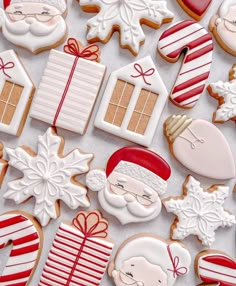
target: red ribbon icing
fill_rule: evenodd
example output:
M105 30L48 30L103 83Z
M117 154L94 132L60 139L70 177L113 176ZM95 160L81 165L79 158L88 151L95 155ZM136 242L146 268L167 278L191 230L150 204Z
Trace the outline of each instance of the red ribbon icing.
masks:
M12 62L10 62L4 63L2 58L0 56L0 70L2 70L3 74L9 78L10 78L12 77L8 75L5 70L7 69L11 69L14 68L15 64Z
M138 75L130 75L134 78L142 77L144 81L147 85L151 85L151 83L147 82L146 77L149 77L153 75L155 71L155 69L153 68L148 69L150 70L144 71L143 70L143 69L141 65L137 63L135 64L134 65L135 70L138 72Z
M179 264L180 260L179 256L176 256L173 258L170 248L170 245L168 245L167 248L168 253L172 264L173 265L173 269L166 269L169 271L173 272L173 277L176 278L178 276L185 275L187 272L187 268L185 267L179 267Z
M73 221L73 225L81 232L84 234L85 238L93 237L96 238L106 238L107 234L108 224L106 220L102 219L100 215L96 212L91 212L87 214L81 211Z

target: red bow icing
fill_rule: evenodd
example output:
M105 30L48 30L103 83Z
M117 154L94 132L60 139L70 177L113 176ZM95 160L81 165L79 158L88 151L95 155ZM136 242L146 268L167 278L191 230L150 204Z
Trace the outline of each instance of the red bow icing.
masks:
M102 219L98 212L89 212L91 213L87 214L84 212L80 212L77 216L73 221L73 225L80 231L84 234L85 237L105 238L106 238L107 234L108 224L106 220Z
M73 55L79 58L84 58L88 60L95 61L99 58L99 47L96 45L95 44L87 46L87 47L81 50L80 51L80 47L77 41L73 38L69 38L67 42L67 45L64 46L64 51L65 53Z
M16 65L12 62L8 62L4 64L3 60L0 56L0 70L2 70L3 74L9 78L10 78L12 77L8 75L5 70L7 69L11 69Z
M175 278L179 276L185 275L187 272L188 271L186 267L179 267L179 264L180 260L179 256L176 256L173 258L170 248L170 245L168 245L167 248L168 253L172 264L173 265L173 269L166 269L169 271L173 272L173 277Z
M134 78L142 77L144 81L147 85L151 85L152 84L146 81L146 77L152 76L154 74L155 70L154 68L150 68L150 69L144 72L142 66L139 64L138 63L134 64L135 71L136 70L138 73L138 75L130 75Z

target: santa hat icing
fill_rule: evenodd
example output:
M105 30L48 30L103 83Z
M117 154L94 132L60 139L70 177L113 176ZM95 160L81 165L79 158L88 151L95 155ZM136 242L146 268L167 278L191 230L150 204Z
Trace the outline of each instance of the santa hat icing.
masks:
M173 286L178 276L182 276L186 275L189 271L189 267L191 263L191 257L187 249L183 247L178 243L173 243L169 244L165 242L154 237L148 236L142 236L140 237L130 238L127 243L121 246L116 255L114 263L115 270L120 270L124 261L134 257L144 257L149 263L160 266L167 275L167 286Z
M62 13L64 13L66 10L66 4L65 0L4 0L4 9L5 9L10 5L17 3L43 3L52 6L56 8Z
M231 6L236 6L236 1L234 0L225 0L221 5L219 10L219 14L221 18L225 17L225 16L228 12Z

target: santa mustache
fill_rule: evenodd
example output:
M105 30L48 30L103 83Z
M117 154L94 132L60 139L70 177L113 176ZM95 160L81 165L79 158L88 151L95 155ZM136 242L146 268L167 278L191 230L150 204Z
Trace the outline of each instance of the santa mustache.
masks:
M36 20L31 24L26 23L25 20L24 20L13 22L6 17L5 18L5 27L8 32L12 34L21 35L27 34L29 32L34 35L37 36L46 36L52 33L55 29L58 23L57 21L54 25L52 25L48 26Z

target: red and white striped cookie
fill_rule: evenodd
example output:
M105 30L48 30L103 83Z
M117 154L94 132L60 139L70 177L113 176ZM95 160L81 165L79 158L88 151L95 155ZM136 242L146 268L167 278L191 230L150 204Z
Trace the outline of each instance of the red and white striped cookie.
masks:
M212 61L213 45L212 37L202 25L192 20L185 20L172 26L161 35L158 45L158 50L161 56L166 60L173 63L178 60L182 52L185 52L183 63L174 86L170 95L170 100L176 105L183 108L192 108L199 99L204 89L210 73L210 69Z
M211 251L203 251L198 254L195 261L196 269L197 274L202 281L208 285L211 283L217 283L213 285L222 286L232 286L236 285L236 263L233 259L223 252L213 250ZM205 284L200 284L203 285Z
M30 280L38 263L38 259L39 259L43 242L43 239L40 226L35 219L31 216L24 212L18 211L6 213L0 216L0 248L4 248L6 246L11 242L13 246L9 256L8 260L1 276L0 277L0 285L8 286L24 286L29 285Z

